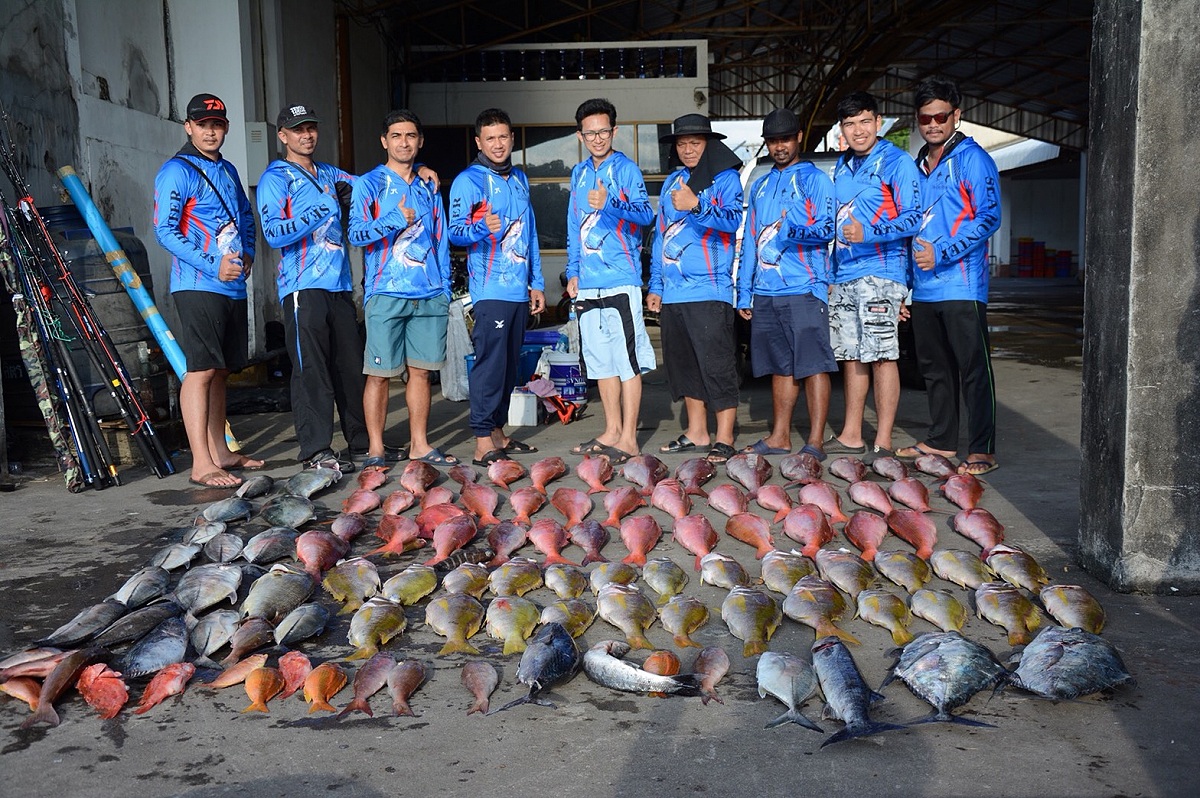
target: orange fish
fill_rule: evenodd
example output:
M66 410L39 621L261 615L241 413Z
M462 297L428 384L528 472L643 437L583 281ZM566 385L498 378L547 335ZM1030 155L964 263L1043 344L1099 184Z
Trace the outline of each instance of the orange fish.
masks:
M422 546L425 542L419 539L419 529L416 523L408 517L396 515L382 515L375 533L376 537L386 541L383 545L369 552L366 556L370 556L378 554L393 554L398 555Z
M815 557L816 551L834 538L835 532L822 508L812 503L802 503L791 510L784 520L783 527L784 534L803 545L802 553L810 558Z
M299 651L290 651L279 658L279 669L284 677L285 685L279 696L281 700L289 697L302 687L306 678L313 668L311 662L307 656Z
M103 663L96 663L84 669L77 680L76 687L88 704L98 711L101 719L110 719L116 716L128 701L129 693L120 673L114 671Z
M888 528L887 523L884 518L864 510L855 512L843 528L843 533L848 540L862 552L861 557L864 561L873 561L880 545L886 536Z
M509 484L525 476L527 472L524 466L511 459L501 459L493 462L488 466L487 474L490 480L502 489L508 490Z
M610 459L603 455L595 457L586 454L583 459L576 467L576 475L589 486L588 494L609 491L605 483L612 479L613 471Z
M108 658L109 654L105 649L98 647L90 647L67 653L43 681L39 694L37 708L21 725L21 729L27 729L39 723L45 723L54 728L61 722L53 705L70 687L75 685L79 675L88 665Z
M565 461L559 457L549 457L534 463L530 471L530 475L535 489L544 494L546 493L546 485L567 473L567 467Z
M840 496L831 484L820 480L804 484L799 492L799 502L817 505L833 522L844 522L848 520L841 509Z
M677 520L673 532L673 540L695 555L695 570L699 571L701 567L701 558L712 551L718 541L718 535L707 518L702 515L697 514L686 516Z
M934 522L922 513L911 509L898 509L886 515L886 522L889 528L899 537L915 547L917 556L924 560L928 560L937 542L937 530Z
M435 556L426 561L425 565L431 566L443 561L453 553L474 539L477 531L476 521L471 517L466 515L453 517L439 525L434 531L433 540Z
M561 549L569 544L569 536L563 526L553 519L545 518L534 523L528 534L528 538L538 550L546 555L544 566L559 563L571 565L579 565L568 560L561 555Z
M0 691L27 703L33 712L37 709L40 690L40 685L35 678L27 676L16 676L0 683Z
M512 492L508 503L516 514L513 521L518 524L528 526L532 524L531 515L539 510L544 504L546 500L544 494L531 487L522 487Z
M499 523L500 519L496 517L494 513L499 501L499 497L496 491L490 487L473 482L467 482L463 487L460 498L462 506L478 519L480 524L491 525Z
M134 714L143 714L170 696L181 694L196 670L193 664L187 662L171 664L156 673L143 692Z
M410 491L406 489L397 489L390 494L384 501L382 505L382 511L384 515L398 515L413 506L416 501L416 496Z
M604 501L605 510L609 513L609 517L601 523L606 526L620 528L621 519L639 507L646 506L646 502L637 489L629 486L622 486L606 494Z
M756 548L756 559L762 559L764 555L774 549L774 543L769 524L766 520L754 514L746 512L735 515L728 519L725 526L725 532L733 538Z
M328 702L347 684L347 677L345 672L339 665L329 662L320 664L309 673L304 682L303 696L311 705L309 713L321 710L333 712L337 710Z
M373 490L359 488L343 501L343 512L366 514L382 506L382 497Z
M653 674L665 676L676 676L680 671L681 664L677 655L667 650L657 650L652 653L643 664L642 669ZM648 695L654 697L667 698L669 694L661 692L649 692Z
M231 665L221 672L214 680L203 685L211 689L221 689L241 683L245 680L246 676L251 670L264 666L269 656L264 653L250 656L241 661Z
M644 566L646 562L646 554L653 549L661 537L662 533L660 526L654 518L648 515L624 518L620 526L620 535L623 543L629 549L630 553L622 562L639 566Z
M252 703L241 712L259 711L265 713L269 712L266 704L273 698L280 694L286 685L286 679L278 669L270 667L261 667L248 672L245 681L245 690Z

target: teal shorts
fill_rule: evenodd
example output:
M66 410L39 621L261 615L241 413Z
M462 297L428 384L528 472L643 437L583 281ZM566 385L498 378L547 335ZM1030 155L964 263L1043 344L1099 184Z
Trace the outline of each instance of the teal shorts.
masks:
M409 366L432 371L441 369L445 363L449 300L443 293L428 299L414 300L379 294L369 298L364 310L366 331L366 341L363 374L387 378L398 376Z

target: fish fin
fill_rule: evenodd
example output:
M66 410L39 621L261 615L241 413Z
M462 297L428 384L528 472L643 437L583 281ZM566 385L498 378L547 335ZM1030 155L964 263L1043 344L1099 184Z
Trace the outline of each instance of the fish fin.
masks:
M547 556L543 564L543 568L553 564L563 564L577 567L580 565L567 559L558 553L552 553Z
M503 651L504 655L522 652L527 649L527 645L524 639L518 635L506 639Z
M635 633L631 635L627 634L627 639L631 649L636 649L653 650L654 647L650 641L642 634Z
M418 717L406 701L393 701L393 715L399 717Z
M891 630L891 635L893 640L898 646L902 646L912 641L914 638L910 631L902 626L897 626L895 629Z
M927 723L940 722L944 722L975 727L998 728L993 724L969 719L948 713L940 714L935 711L926 716L910 720L904 722L903 726L908 726Z
M592 487L586 492L589 495L599 492L608 492L611 490L605 486L601 485Z
M886 700L886 696L882 694L875 691L869 691L868 700L869 704L874 704Z
M644 554L633 552L631 552L628 556L623 559L621 563L635 565L639 567L644 567L646 563L646 558Z
M610 561L601 554L586 554L581 563L581 566L586 566L591 563L600 562L606 563Z
M318 711L322 711L337 712L336 708L327 701L326 700L314 699L311 706L308 711L308 715Z
M832 735L822 743L821 748L836 743L856 738L866 737L886 731L897 730L902 730L908 727L902 725L871 721L859 727L853 727L847 726Z
M708 493L698 486L688 486L685 490L685 494L699 496L705 499L708 499Z
M777 511L772 523L776 524L783 520L789 513L791 509L781 509Z
M468 714L480 713L486 716L488 714L489 706L489 698L483 698L472 704L467 713Z
M620 526L619 521L615 521L610 518L605 520L601 522L602 526L606 526L615 529L619 530Z
M485 716L489 716L526 703L530 703L532 696L530 695L524 695L496 709L485 712Z
M704 692L703 687L702 676L697 674L674 675L674 681L682 686L672 694L683 697L701 696Z
M350 704L337 715L337 719L341 719L356 710L361 711L370 717L373 717L373 713L369 705L366 700L357 698L352 700Z
M762 640L757 641L746 641L743 650L744 657L749 658L764 653L767 649L767 642Z
M675 644L680 647L695 647L700 648L700 645L686 636L682 635L675 635L674 640Z
M57 727L60 723L60 719L51 701L47 701L39 703L38 709L33 712L20 726L21 729L29 729L39 723L45 723L52 727Z
M789 723L793 723L818 732L824 733L824 729L798 711L799 710L789 710L767 724L763 729L771 729Z
M718 703L723 705L723 700L718 695L714 687L706 690L702 690L701 699L703 704L707 705L710 700L714 700Z
M346 659L353 660L368 659L378 653L377 647L371 646L365 646L358 649Z
M847 643L856 645L861 644L859 640L849 633L841 629L835 625L827 621L821 621L816 629L816 635L818 639L822 637L830 636L834 636Z
M478 655L480 652L476 648L472 646L466 640L460 641L449 640L440 650L438 654L459 653L465 653Z
M269 713L267 706L262 701L255 701L240 712L243 714L254 711L258 712Z

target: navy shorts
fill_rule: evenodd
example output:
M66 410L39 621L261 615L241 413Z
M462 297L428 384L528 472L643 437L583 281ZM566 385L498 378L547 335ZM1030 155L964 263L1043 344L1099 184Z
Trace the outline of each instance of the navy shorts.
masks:
M758 377L770 374L802 379L820 373L837 371L838 367L830 344L830 332L827 304L813 295L807 294L780 296L755 295L753 299L753 314L751 320L751 344L750 348L753 376Z
M176 338L185 356L188 371L226 370L236 372L244 368L248 361L247 299L234 299L224 295L206 291L177 291L172 294L180 320Z

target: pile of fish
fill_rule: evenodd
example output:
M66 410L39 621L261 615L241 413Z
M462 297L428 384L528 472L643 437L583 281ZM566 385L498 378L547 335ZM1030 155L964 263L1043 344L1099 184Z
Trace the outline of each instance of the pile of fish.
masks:
M773 695L788 709L766 727L792 723L822 731L801 709L820 690L828 717L844 723L824 745L932 720L988 726L953 714L980 691L1012 686L1052 699L1072 699L1133 682L1116 649L1101 637L1105 611L1081 585L1054 585L1033 556L1005 538L1003 525L981 504L985 485L935 455L918 457L912 467L895 458L836 458L826 465L806 454L786 456L777 469L762 456L741 453L728 461L718 485L719 468L701 458L683 461L674 472L650 454L632 458L617 471L606 457L584 456L573 472L586 489L551 484L570 474L564 459L550 456L527 467L513 460L496 461L482 474L461 464L443 474L425 462L409 461L397 475L378 469L360 472L337 512L312 498L339 486L341 473L323 468L302 471L277 485L269 476L252 477L234 496L212 504L106 599L83 610L29 649L0 660L0 690L30 704L24 726L59 723L54 704L74 689L104 718L116 717L129 700L130 684L148 680L135 711L143 714L201 674L209 691L242 684L253 712L298 693L317 711L337 711L331 700L350 683L353 699L338 714L371 713L370 697L388 687L394 715L411 715L411 695L437 672L457 670L471 698L466 710L486 714L500 677L486 657L520 657L515 679L528 693L507 704L553 704L543 695L578 674L615 691L720 701L714 688L732 666L723 646L702 646L693 636L720 637L720 628L707 627L717 613L747 659L756 656L759 695ZM932 707L932 715L901 724L872 719L871 708L884 697L865 683L850 648L860 642L847 625L857 620L886 629L898 649L885 685L897 678ZM1002 628L1014 651L1012 672L983 644L964 636L973 609L978 618ZM808 626L815 632L810 653L771 651L771 639L784 622ZM438 664L403 655L414 635L430 632L444 639ZM674 650L656 649L647 634L659 622L678 649L700 648L687 674ZM930 505L930 485L954 510ZM309 656L333 647L343 652L316 662ZM598 636L591 631L597 616L608 625Z

